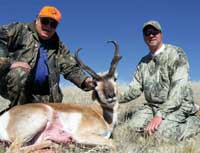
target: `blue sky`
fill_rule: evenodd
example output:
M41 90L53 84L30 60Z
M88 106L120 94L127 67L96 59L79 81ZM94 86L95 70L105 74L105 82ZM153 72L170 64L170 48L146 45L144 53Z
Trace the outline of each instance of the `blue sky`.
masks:
M163 42L172 44L183 48L187 55L190 63L190 77L192 81L200 81L200 71L198 67L200 66L200 45L199 41L200 31L199 29L200 25L199 13L200 15L200 1L196 0L185 1L177 0L95 0L18 0L1 0L0 11L1 16L0 25L7 24L11 22L32 22L41 8L45 5L53 5L60 9L63 17L57 31L61 39L70 49L73 55L74 50L80 47L83 48L80 56L84 62L98 72L107 70L110 64L114 49L112 45L105 42L108 40L114 40L118 41L120 48L120 53L123 57L119 64L117 69L118 73L118 79L123 82L129 83L135 70L135 68L141 57L148 53L148 49L143 41L142 28L143 23L152 19L157 20L161 23L163 31ZM64 84L68 84L67 82L63 82Z

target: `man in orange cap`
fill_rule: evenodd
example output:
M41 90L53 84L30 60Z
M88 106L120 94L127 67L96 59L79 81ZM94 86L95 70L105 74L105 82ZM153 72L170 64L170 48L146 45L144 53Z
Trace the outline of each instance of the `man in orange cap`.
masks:
M5 98L10 100L10 108L18 104L23 104L29 102L62 102L62 94L59 86L60 78L60 74L63 74L64 78L72 82L80 88L84 90L89 90L93 87L93 83L92 79L85 75L73 57L70 53L68 48L62 43L57 34L56 31L57 26L60 22L62 16L59 10L52 6L44 6L40 11L36 19L33 23L28 24L22 23L14 23L6 25L0 27L0 95Z
M38 17L36 21L36 28L38 33L40 37L41 38L45 40L47 40L51 38L54 34L57 26L61 19L61 15L60 11L56 8L52 6L46 6L42 8L38 15Z

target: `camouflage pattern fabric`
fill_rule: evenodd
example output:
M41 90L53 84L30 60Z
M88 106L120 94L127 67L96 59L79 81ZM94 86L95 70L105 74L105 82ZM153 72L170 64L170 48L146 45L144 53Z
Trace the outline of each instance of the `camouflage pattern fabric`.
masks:
M198 128L200 128L200 123L199 118L193 115L198 111L199 107L194 103L193 99L193 95L191 87L191 83L189 81L189 66L187 58L182 49L168 44L164 44L164 49L161 53L154 57L150 54L142 58L138 65L134 76L132 81L129 86L129 90L120 95L119 100L120 103L131 101L140 96L143 91L146 101L145 106L135 112L130 122L130 126L134 127L137 130L143 130L143 129L155 115L162 117L163 121L159 129L156 133L168 137L172 137L179 139L186 137L180 135L184 133L182 129L188 126L187 121L191 124L190 128L198 126L195 133L199 132ZM190 135L189 133L184 135Z
M31 84L29 77L29 72L25 71L24 70L24 69L19 67L19 68L14 69L10 70L7 74L3 75L2 80L1 78L2 83L0 85L0 92L1 96L5 98L10 100L10 107L12 107L19 104L24 104L32 102L47 102L51 101L51 96L49 95L36 95L31 93L31 88L33 87L29 85Z
M29 92L25 89L26 85L26 81L28 76L28 73L26 72L21 68L11 69L5 76L4 74L2 79L1 79L0 92L2 96L3 97L10 100L11 102L10 107L14 106L18 104L24 104L26 101L27 103L26 94L24 93Z
M155 137L159 138L159 140L165 140L170 139L179 140L183 140L190 137L195 135L199 133L200 131L200 117L198 117L195 115L191 115L187 117L186 117L184 113L178 110L179 111L176 111L167 116L162 122L155 134ZM150 107L148 105L144 105L134 112L133 113L131 119L127 120L126 123L126 124L137 132L142 133L144 132L144 129L151 120L156 112L156 108Z
M27 87L31 87L32 83L26 80L29 78L31 78L36 61L37 56L40 43L37 33L35 29L35 22L30 24L22 23L14 23L6 25L0 27L0 82L1 80L0 91L1 95L9 99L13 105L24 103L25 99L21 97L26 97ZM47 43L48 61L47 66L48 64L49 76L49 88L50 94L45 96L49 98L43 98L38 97L38 100L43 99L45 102L47 99L51 102L61 102L63 96L61 90L59 86L60 78L61 73L64 77L64 78L72 82L80 88L88 90L82 86L83 81L88 77L85 74L81 69L77 63L74 58L70 53L69 49L62 43L56 33ZM26 74L22 69L18 69L13 72L9 68L11 64L16 61L26 62L30 65L31 69L30 73Z

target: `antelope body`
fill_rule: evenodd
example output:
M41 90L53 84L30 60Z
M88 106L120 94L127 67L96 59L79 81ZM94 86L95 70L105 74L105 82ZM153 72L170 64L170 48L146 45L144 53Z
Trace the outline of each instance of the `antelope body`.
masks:
M67 144L72 141L75 141L77 143L93 145L108 145L113 147L113 143L109 138L113 129L115 123L117 119L117 109L118 105L117 96L116 82L114 74L118 61L122 58L119 55L119 51L117 43L113 41L109 41L115 45L115 52L111 64L109 71L103 75L99 75L83 63L78 57L78 53L80 49L76 51L75 58L81 67L90 74L93 78L95 85L93 92L94 97L96 97L98 103L94 104L87 104L89 105L70 103L32 103L23 105L19 105L12 108L0 116L0 141L6 142L11 145L9 151L16 143L20 143L21 150L28 152L29 151L39 149L45 146L44 144L50 145L52 141L59 144Z

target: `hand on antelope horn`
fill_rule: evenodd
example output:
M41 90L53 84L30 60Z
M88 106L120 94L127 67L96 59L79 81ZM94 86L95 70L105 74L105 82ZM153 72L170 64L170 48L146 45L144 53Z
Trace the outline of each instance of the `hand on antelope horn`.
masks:
M95 85L95 83L93 79L89 77L87 78L86 78L83 84L84 84L85 91L86 90L88 91L94 89Z

